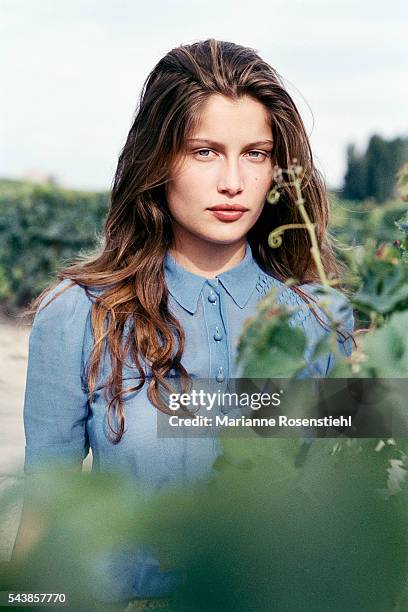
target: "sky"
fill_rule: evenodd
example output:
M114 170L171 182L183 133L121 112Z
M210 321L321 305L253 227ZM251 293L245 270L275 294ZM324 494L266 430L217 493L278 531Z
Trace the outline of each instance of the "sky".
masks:
M390 2L374 0L286 0L167 0L0 0L0 63L2 90L0 101L0 177L19 178L29 173L52 174L64 186L83 189L104 190L110 187L120 151L126 139L143 82L160 58L174 47L210 37L252 47L283 76L287 88L299 108L308 132L317 165L331 188L341 187L346 165L346 145L354 142L362 151L373 133L386 137L408 136L408 2L401 0Z

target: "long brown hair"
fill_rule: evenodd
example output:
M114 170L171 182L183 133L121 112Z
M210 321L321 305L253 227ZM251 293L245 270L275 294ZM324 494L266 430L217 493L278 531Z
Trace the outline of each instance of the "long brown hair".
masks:
M112 371L105 385L109 427L116 437L111 441L118 444L124 433L124 393L143 387L146 378L142 360L151 365L152 377L148 386L148 397L157 408L166 411L159 394L160 386L167 389L166 375L174 367L184 384L190 378L181 361L185 345L185 335L181 325L168 309L168 292L164 275L164 258L173 240L172 221L165 198L165 187L172 165L184 150L186 139L198 124L202 107L212 94L220 94L235 100L248 95L262 103L270 114L274 145L272 159L281 168L287 168L295 157L304 170L302 190L310 219L315 224L318 242L326 274L331 278L341 277L341 268L335 257L327 232L329 205L324 183L314 164L308 137L300 115L277 72L252 49L229 42L209 39L173 49L160 60L145 81L132 125L120 156L112 187L102 246L96 254L78 257L76 262L58 273L58 280L70 279L72 283L81 285L89 295L92 288L100 290L93 297L91 319L94 337L94 345L88 366L88 388L91 398L95 389L101 359L106 341L110 351ZM285 233L282 247L272 250L267 243L269 232L283 224L301 222L293 188L285 188L278 206L266 204L257 222L247 235L254 257L262 268L284 281L292 276L301 284L319 280L311 254L309 234L302 228ZM130 389L122 389L122 366L130 356L141 382ZM48 288L32 303L35 310L52 288ZM117 415L118 432L111 427L111 410ZM299 288L293 288L307 301L313 298ZM130 323L129 333L124 334L124 327Z

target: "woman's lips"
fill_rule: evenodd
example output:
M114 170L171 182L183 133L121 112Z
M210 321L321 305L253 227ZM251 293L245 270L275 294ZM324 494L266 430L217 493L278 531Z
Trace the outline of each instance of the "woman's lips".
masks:
M223 221L234 221L240 219L245 213L245 211L231 210L233 211L219 210L210 210L211 213L220 220Z
M234 221L239 219L245 214L246 210L230 209L231 210L225 209L208 209L210 213L211 213L221 221Z

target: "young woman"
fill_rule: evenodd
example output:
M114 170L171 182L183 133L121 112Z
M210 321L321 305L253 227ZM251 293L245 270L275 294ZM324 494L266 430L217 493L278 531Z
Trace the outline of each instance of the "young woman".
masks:
M309 215L315 227L326 275L339 278L342 272L327 235L328 201L323 181L313 163L311 150L301 117L275 70L249 48L212 39L173 49L155 66L144 85L136 115L119 160L111 194L102 251L59 272L59 285L43 293L34 304L37 310L31 333L24 416L26 436L25 473L34 475L56 459L79 470L91 447L94 470L127 472L143 490L152 492L172 484L186 484L208 476L220 448L215 439L157 437L157 412L164 409L159 396L168 379L207 378L222 386L237 375L236 346L245 320L255 313L257 303L273 286L279 289L278 301L298 309L290 324L301 326L309 339L305 358L309 361L314 344L328 333L321 310L307 307L319 282L308 232L300 228L286 232L281 247L271 250L266 240L273 229L286 223L302 223L292 188L285 188L278 205L272 206L265 199L274 182L274 167L286 168L295 157L304 170L303 193ZM159 571L158 561L146 551L122 557L118 580L105 597L114 599L164 597L175 587L175 575ZM339 349L350 355L350 340L344 341L353 328L353 314L340 290L331 290L331 315L341 322L345 334L339 336ZM333 363L333 353L309 364L308 375L325 377ZM283 281L293 276L299 283L288 289Z

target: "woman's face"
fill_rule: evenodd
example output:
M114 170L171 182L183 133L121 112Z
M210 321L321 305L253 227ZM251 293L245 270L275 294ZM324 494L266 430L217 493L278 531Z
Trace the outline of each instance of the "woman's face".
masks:
M247 95L236 102L219 94L213 94L204 106L200 122L195 132L187 138L185 154L179 156L170 174L165 190L169 209L172 216L176 245L181 249L184 241L189 244L193 242L198 246L208 247L210 243L221 245L241 244L261 214L266 195L272 184L273 163L271 157L272 145L272 132L267 111L261 103ZM225 212L214 210L214 206L231 208Z

